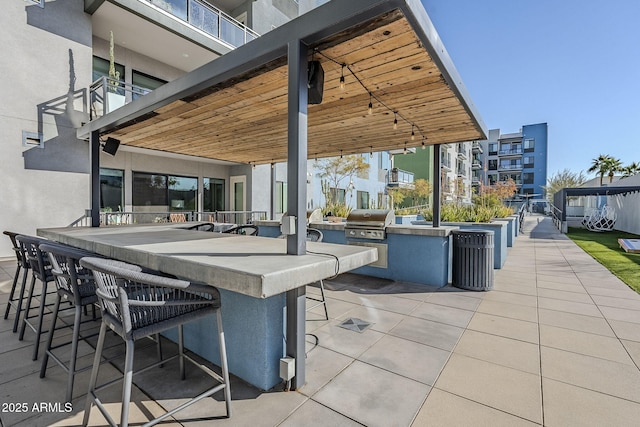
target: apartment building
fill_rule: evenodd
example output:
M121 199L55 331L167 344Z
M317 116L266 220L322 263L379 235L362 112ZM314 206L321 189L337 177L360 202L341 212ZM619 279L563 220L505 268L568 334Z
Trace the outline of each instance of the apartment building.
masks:
M247 42L326 2L319 0L6 0L0 17L4 58L0 63L3 78L0 85L4 100L0 105L0 148L3 162L0 174L4 183L0 190L3 208L0 214L0 228L30 234L37 228L68 225L84 216L89 204L89 149L87 141L76 139L76 129L81 125L221 56ZM285 210L286 168L282 165L252 166L120 146L114 154L101 153L101 208L105 210L134 212L199 211L263 211L276 216ZM388 153L374 153L369 156L370 173L344 185L346 199L355 207L375 207L386 201L385 188ZM324 203L319 179L313 169L314 159L309 159L308 208L320 207ZM0 256L10 256L9 239L0 242ZM119 74L117 81L109 73L112 57L114 70Z
M440 175L442 186L441 197L444 202L467 204L472 202L473 195L478 191L480 184L488 186L510 179L515 183L519 194L538 195L543 199L544 193L542 186L546 185L547 175L548 132L546 123L524 125L518 132L501 134L499 129L488 130L488 140L463 142L452 144L444 144L440 145L441 155ZM393 163L398 175L407 179L402 184L410 186L414 179L421 179L433 180L433 147L428 147L424 150L418 150L413 154L395 156Z
M524 125L519 132L501 134L499 129L489 130L489 135L487 140L472 142L482 150L474 153L474 158L472 178L473 185L493 185L498 182L510 179L514 181L518 189L518 194L525 195L539 195L542 199L544 195L543 185L546 185L547 177L548 139L547 123Z
M482 148L477 144L470 142L462 142L451 144L440 144L441 167L440 165L441 197L443 202L448 203L471 204L473 192L472 183L472 171L479 166L476 158L477 150ZM413 153L394 156L394 164L398 169L400 176L407 176L411 182L416 179L423 179L432 182L433 178L433 147L427 147L423 149L418 149Z

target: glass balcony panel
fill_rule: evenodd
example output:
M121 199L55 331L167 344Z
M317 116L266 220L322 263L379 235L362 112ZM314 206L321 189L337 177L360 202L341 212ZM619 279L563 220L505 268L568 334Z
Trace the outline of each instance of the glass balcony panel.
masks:
M191 0L190 7L190 17L189 22L196 27L215 37L219 38L219 14L196 1Z
M220 21L221 23L221 27L220 38L224 41L236 47L240 46L244 44L244 29L238 26L225 17L223 16Z

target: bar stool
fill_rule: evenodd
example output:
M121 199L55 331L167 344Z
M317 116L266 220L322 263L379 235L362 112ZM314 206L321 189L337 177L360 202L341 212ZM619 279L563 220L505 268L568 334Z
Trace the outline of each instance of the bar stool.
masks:
M33 356L33 360L37 360L40 343L40 338L42 333L47 332L42 330L45 311L52 304L47 304L46 300L48 293L48 283L53 282L54 279L48 257L40 251L39 245L48 242L48 240L32 236L18 235L16 238L20 244L24 254L31 267L32 273L32 278L30 286L20 332L19 340L23 340L25 331L27 326L36 333ZM39 301L39 308L36 325L32 324L30 319L34 317L29 315L34 297L36 279L40 281L42 285L41 293L38 297Z
M81 338L89 338L80 336L80 329L82 321L82 310L91 304L93 311L92 321L96 319L95 304L97 300L95 280L91 271L80 266L79 260L83 257L96 255L92 253L56 243L44 243L39 246L40 251L48 254L57 289L57 295L52 322L50 327L44 355L41 367L40 378L45 378L48 362L50 357L68 373L68 377L65 401L71 403L75 374L91 368L90 366L80 369L76 369L76 362L78 350L78 343ZM74 309L74 320L73 325L64 325L73 327L72 340L55 346L52 345L61 303L63 301L70 302ZM54 353L55 349L71 344L71 355L68 366Z
M26 259L21 245L17 242L16 237L20 234L8 231L2 232L9 237L12 243L13 249L17 259L17 265L4 316L4 319L7 319L10 313L12 306L16 312L13 327L13 333L17 332L22 306L30 264ZM21 285L18 297L15 297L16 286L20 275L21 269L23 273Z
M80 259L80 265L93 271L97 287L96 293L103 311L102 322L91 375L84 416L83 425L87 425L89 419L91 408L94 403L111 425L116 425L98 398L96 393L114 382L96 386L97 379L107 326L117 334L122 337L126 344L126 350L120 426L127 427L133 373L134 341L178 326L178 341L179 354L141 369L138 373L163 364L174 358L179 358L180 376L185 379L184 360L191 362L216 380L218 384L174 409L149 422L144 425L153 425L194 403L219 391L224 390L227 417L231 417L231 398L224 335L222 324L220 293L216 288L205 284L185 281L131 270L130 265L118 261L89 257ZM183 334L183 324L216 313L222 375L213 372L184 353Z

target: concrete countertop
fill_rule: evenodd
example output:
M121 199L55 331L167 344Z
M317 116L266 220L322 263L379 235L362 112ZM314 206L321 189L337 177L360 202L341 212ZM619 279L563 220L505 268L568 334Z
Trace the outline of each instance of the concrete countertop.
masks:
M258 298L267 298L310 283L369 264L377 260L377 251L373 248L325 243L307 242L308 254L297 256L286 254L286 240L271 238L186 230L186 226L196 224L182 223L101 227L95 228L76 227L70 228L52 228L36 230L39 236L97 253L101 255L144 266L181 277L210 284L214 286Z

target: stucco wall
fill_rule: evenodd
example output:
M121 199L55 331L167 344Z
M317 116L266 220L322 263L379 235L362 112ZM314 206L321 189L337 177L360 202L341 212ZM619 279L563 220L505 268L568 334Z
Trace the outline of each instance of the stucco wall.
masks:
M91 73L91 22L83 10L83 0L67 0L63 2L46 2L44 9L23 1L3 1L0 17L0 31L2 35L2 60L0 64L0 91L2 98L0 105L0 156L2 165L0 169L0 198L2 205L0 212L0 229L34 235L36 228L67 225L83 214L89 197L88 152L87 144L76 139L73 123L84 120L87 116L82 104L82 89L89 86ZM22 147L22 131L44 134L44 148ZM9 239L0 239L0 257L13 256ZM78 101L66 103L70 91L77 91ZM37 113L40 104L42 115Z

